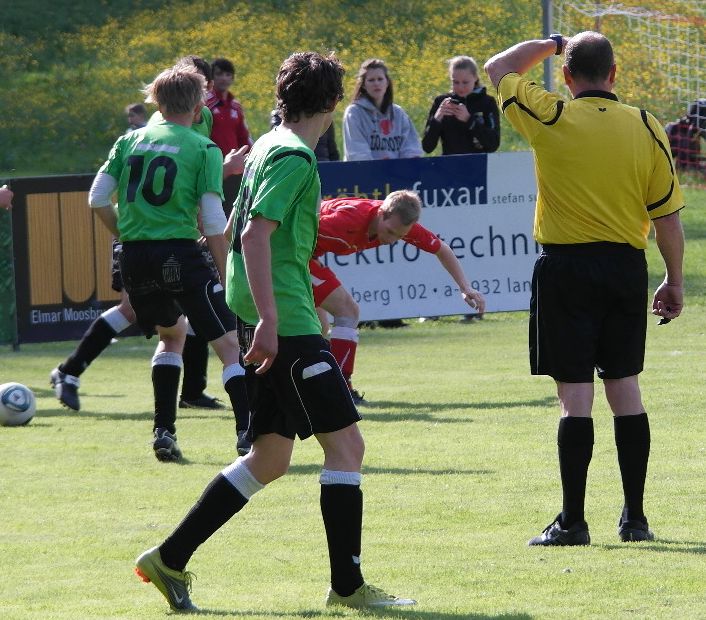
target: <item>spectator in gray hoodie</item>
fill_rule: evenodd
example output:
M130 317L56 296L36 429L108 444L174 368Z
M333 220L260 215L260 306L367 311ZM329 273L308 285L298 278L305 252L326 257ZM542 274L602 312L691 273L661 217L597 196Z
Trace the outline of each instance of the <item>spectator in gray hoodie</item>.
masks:
M380 159L391 159L420 157L423 153L419 137L409 117L401 107L393 103L393 86L385 63L378 59L368 59L362 63L358 73L352 102L345 111L343 121L344 157L346 161Z

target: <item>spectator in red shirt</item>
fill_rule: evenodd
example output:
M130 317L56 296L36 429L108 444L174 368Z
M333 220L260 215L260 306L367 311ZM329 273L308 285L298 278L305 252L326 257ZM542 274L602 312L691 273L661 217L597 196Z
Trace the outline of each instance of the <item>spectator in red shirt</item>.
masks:
M239 149L244 146L251 146L253 141L246 122L244 112L240 103L229 90L234 82L234 67L232 62L224 58L217 58L211 63L213 86L207 96L206 105L211 110L213 117L213 123L210 138L221 148L224 158L234 149ZM241 175L224 178L224 210L228 216L231 209L239 188Z
M234 67L231 61L223 58L217 58L211 64L213 75L213 89L209 92L206 104L213 114L213 125L210 138L222 149L224 157L233 149L238 149L245 145L252 145L253 141L246 123L242 106L228 89L233 85L234 75Z
M441 263L457 284L466 303L480 313L484 312L485 301L481 293L471 287L458 260L448 245L418 223L421 212L421 203L417 194L411 191L401 190L390 193L384 201L353 198L340 198L322 202L317 243L309 265L311 273L315 305L333 315L334 319L330 334L331 351L341 368L356 403L363 402L363 397L349 384L353 372L358 336L359 307L350 294L341 284L332 270L319 261L319 257L327 252L339 255L346 255L382 245L391 244L401 240L429 253L435 254Z

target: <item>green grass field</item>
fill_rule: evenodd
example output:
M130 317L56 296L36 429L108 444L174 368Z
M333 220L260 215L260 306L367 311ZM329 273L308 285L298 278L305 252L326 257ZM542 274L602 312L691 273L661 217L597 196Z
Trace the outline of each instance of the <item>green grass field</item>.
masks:
M681 318L662 328L650 319L643 389L652 427L653 444L645 504L657 541L643 544L621 544L615 532L622 500L610 413L600 390L595 403L596 441L589 479L586 510L594 544L588 548L527 548L525 542L554 518L561 500L556 459L557 406L551 379L528 376L525 313L488 315L484 321L465 326L449 320L418 324L404 330L363 330L355 383L369 398L361 425L367 444L365 464L364 572L369 582L420 601L416 609L376 615L420 620L598 618L705 618L706 490L703 479L706 438L703 416L706 333L702 314L706 306L706 195L687 191L687 308ZM234 458L233 418L227 412L181 411L178 421L184 464L157 463L150 448L151 408L150 359L154 342L132 337L110 347L82 377L80 414L60 409L47 383L48 373L75 346L72 342L25 346L18 352L0 351L0 379L27 383L38 397L38 414L27 428L0 428L0 619L154 618L171 614L156 588L141 583L131 572L136 554L164 539L216 473ZM192 598L206 616L260 619L357 617L356 611L328 611L323 605L329 566L318 505L319 447L312 440L297 444L290 474L264 491L199 550L188 567L197 575ZM210 391L223 397L216 358L212 358ZM649 252L653 283L662 276L654 243Z

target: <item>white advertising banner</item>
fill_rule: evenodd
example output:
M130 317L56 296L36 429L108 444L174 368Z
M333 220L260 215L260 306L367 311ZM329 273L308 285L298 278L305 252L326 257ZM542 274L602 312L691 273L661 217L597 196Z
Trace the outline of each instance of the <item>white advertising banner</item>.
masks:
M398 189L411 189L419 193L423 203L421 224L435 233L449 245L459 260L468 279L486 297L486 312L521 310L529 308L532 267L541 249L533 240L532 231L536 193L533 157L529 151L384 161L321 164L322 192L324 199L339 196L358 196L381 199L391 191ZM435 257L403 242L344 256L325 255L321 260L331 267L359 305L362 320L465 314L470 310L461 297L457 285Z

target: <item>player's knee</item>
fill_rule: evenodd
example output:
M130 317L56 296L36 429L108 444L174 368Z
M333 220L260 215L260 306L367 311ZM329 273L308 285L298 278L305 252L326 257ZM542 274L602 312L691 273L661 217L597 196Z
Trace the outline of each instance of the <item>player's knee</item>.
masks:
M272 453L269 449L257 449L260 448L256 439L251 451L243 460L249 470L261 484L266 485L284 476L288 471L290 463L290 457L285 454Z
M351 298L350 303L348 309L348 315L355 319L356 327L359 320L360 313L360 309L357 302Z
M130 303L126 301L121 301L117 308L118 310L125 318L130 324L135 323L137 319L134 311Z
M334 461L338 466L347 470L354 470L359 469L363 461L365 449L365 445L363 437L356 424L344 429L345 436L341 436L342 441L337 441L328 452L326 456L328 461L330 456L333 463Z
M334 314L334 324L343 327L351 327L353 328L357 327L359 321L360 311L358 304L351 298L348 302L341 305Z

